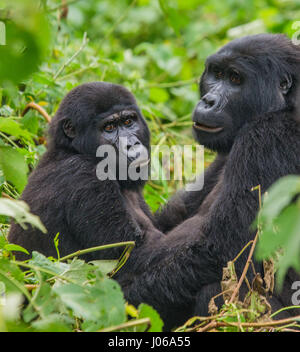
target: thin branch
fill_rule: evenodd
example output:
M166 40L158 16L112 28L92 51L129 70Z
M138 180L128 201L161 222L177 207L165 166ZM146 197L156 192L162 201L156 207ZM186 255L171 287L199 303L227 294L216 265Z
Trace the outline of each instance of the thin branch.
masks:
M241 328L239 327L248 328L260 328L265 327L263 328L274 327L290 324L300 319L300 315L293 317L279 320L266 322L261 322L253 323L241 322L235 323L237 322L221 322L215 321L209 324L201 329L198 330L198 332L205 332L217 327L229 327L231 326Z
M238 254L232 261L233 263L237 261L237 260L241 255L248 247L249 246L253 243L253 240L250 240L243 248Z
M82 43L79 49L63 64L54 75L53 78L53 80L56 80L57 78L68 65L81 53L89 41L88 37L87 39L87 34L88 33L84 32Z
M128 14L130 10L134 7L137 1L138 0L133 0L129 6L127 7L122 16L120 16L109 30L105 35L100 44L101 47L101 45L113 32L118 25L123 21Z
M64 261L68 259L92 252L104 250L112 248L120 247L125 246L134 246L136 242L132 241L128 241L126 242L122 242L105 245L93 247L87 249L79 250L75 252L61 258L60 259L59 261Z
M292 306L284 307L278 310L270 315L270 318L272 318L276 315L282 312L283 311L293 309L299 309L300 307L299 305L294 305L296 306Z
M108 332L117 331L128 328L142 325L146 324L147 325L146 332L151 326L151 322L150 318L144 318L142 319L130 321L129 322L114 326L113 326L99 330L98 332Z
M60 81L69 79L70 77L78 75L84 73L84 72L90 70L95 69L99 66L96 64L92 64L92 65L79 69L63 76L57 78L57 81Z
M3 138L13 146L17 149L21 148L4 133L0 131L0 136Z
M61 3L62 4L56 6L52 8L47 9L47 12L53 12L62 8L66 6L68 6L79 1L82 1L80 0L68 0L70 1L65 1Z
M41 106L34 102L31 102L27 104L21 115L22 117L31 109L33 109L37 111L43 116L45 120L49 123L51 122L51 118L48 114Z
M144 86L144 88L170 88L183 86L190 85L197 83L199 83L199 78L194 78L187 80L183 80L174 82L158 83L150 83Z
M2 192L1 195L3 198L8 198L6 199L14 200L14 198L13 198L4 192Z
M248 257L247 261L239 281L237 286L236 286L234 291L229 302L229 304L233 303L234 300L239 291L240 288L246 276L249 266L252 261L252 258L254 251L258 238L260 231L260 227L258 224L258 230L253 241ZM259 208L260 210L262 205L261 198L261 185L259 185L257 186L252 188L251 191L258 190L259 196Z
M231 304L234 300L239 291L240 288L244 280L250 264L252 260L252 256L254 252L255 247L258 239L258 232L257 232L252 244L250 252L245 266L243 272L237 285L230 299L229 304Z

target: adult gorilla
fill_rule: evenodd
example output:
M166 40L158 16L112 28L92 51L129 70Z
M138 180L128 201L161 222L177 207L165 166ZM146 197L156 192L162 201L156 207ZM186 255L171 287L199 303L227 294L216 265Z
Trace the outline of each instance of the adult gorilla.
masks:
M207 172L203 191L195 192L180 192L160 213L157 218L163 231L169 231L167 235L150 247L143 248L135 263L136 273L123 273L121 280L128 298L131 303L147 302L159 310L169 326L179 323L178 316L172 315L180 311L193 307L195 297L198 293L196 313L206 314L208 298L218 293L223 267L238 254L241 250L254 236L255 232L251 231L250 227L256 217L259 205L258 192L250 190L259 184L263 193L277 180L287 174L300 174L300 128L296 121L299 117L300 59L300 49L284 36L263 34L237 39L224 46L221 50L207 59L200 85L201 98L195 109L193 116L193 131L198 142L219 153L217 160ZM288 276L282 293L276 293L270 301L274 310L283 306L290 305L292 276ZM248 254L246 250L236 263L237 275L241 274ZM256 272L264 273L261 263L255 263Z

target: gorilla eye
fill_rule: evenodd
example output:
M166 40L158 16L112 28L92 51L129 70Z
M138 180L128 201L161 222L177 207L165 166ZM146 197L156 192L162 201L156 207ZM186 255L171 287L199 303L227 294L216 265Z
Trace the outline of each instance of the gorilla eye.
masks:
M132 123L133 122L132 119L128 118L124 121L124 125L129 127Z
M233 71L231 72L229 77L231 82L235 84L240 84L241 82L241 78L240 74L237 71Z
M112 132L114 130L115 126L114 124L108 124L104 126L104 130L107 132Z
M287 90L288 88L288 82L286 81L284 81L280 83L280 88L283 90Z
M216 69L215 68L214 73L216 79L221 79L223 76L223 71L218 69Z

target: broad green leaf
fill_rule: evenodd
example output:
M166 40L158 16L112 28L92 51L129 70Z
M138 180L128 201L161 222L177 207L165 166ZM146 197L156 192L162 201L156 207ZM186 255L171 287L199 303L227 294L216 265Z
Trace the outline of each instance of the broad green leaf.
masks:
M85 320L82 326L85 331L95 331L108 326L122 324L125 320L125 304L122 292L117 282L111 279L104 279L102 280L97 280L95 285L87 286L82 287L82 286L70 283L58 285L53 288L54 292L58 295L64 304L72 310L74 315Z
M118 261L119 260L94 260L96 261L91 261L90 263L96 266L103 274L103 275L107 275L109 273L114 269L117 267Z
M282 284L285 274L289 267L292 267L300 273L300 264L299 260L300 254L300 208L299 204L293 204L283 210L281 214L275 219L272 226L265 229L262 226L262 232L260 236L256 251L256 257L261 260L274 256L276 250L282 249L282 254L279 259L278 264L278 282L279 286Z
M7 181L8 181L15 185L15 186L19 192L22 192L27 182L28 167L24 157L18 150L8 147L0 146L0 167L2 170Z
M38 121L38 117L35 115L28 113L22 119L22 124L26 130L27 130L32 133L36 135L38 131L39 125Z
M72 330L72 325L74 324L74 320L69 317L68 316L56 313L52 313L52 314L46 316L41 319L37 320L32 323L32 327L39 331L46 332L71 332Z
M0 281L4 283L5 287L5 291L6 293L13 292L22 292L21 288L23 283L24 278L24 274L16 264L12 263L9 259L0 257Z
M79 318L90 320L96 320L98 316L98 309L94 299L90 294L89 288L85 288L80 286L80 285L70 283L58 285L53 288L54 292L57 294L65 305L72 310L74 315Z
M25 253L29 255L29 252L24 248L18 245L14 244L7 243L4 247L5 250L10 251L17 251Z
M0 198L0 214L12 217L16 220L15 221L23 227L26 228L26 224L30 224L46 234L47 231L44 226L36 215L31 214L29 207L25 202L17 200L13 200L4 198Z
M143 304L140 304L138 308L139 314L139 319L144 318L150 318L151 322L151 326L148 332L162 332L162 329L164 324L159 315L152 307L146 304L142 303Z
M28 140L32 140L30 133L26 130L24 130L20 124L15 121L11 119L3 118L5 117L0 117L0 131L17 138L21 138L22 137Z
M74 259L67 264L68 266L65 270L63 274L63 276L74 282L78 284L83 284L89 280L90 276L94 275L95 267L86 263L86 262L80 259Z
M289 203L290 203L294 196L300 192L300 177L294 175L290 175L280 179L273 185L270 188L263 198L263 206L258 217L265 226L269 226L272 222Z
M50 31L47 18L41 10L39 3L26 0L14 0L14 6L11 6L11 0L4 0L2 3L6 9L10 6L10 21L5 22L6 36L6 45L0 45L0 81L4 81L8 80L16 83L20 82L32 72L37 69L41 61L45 54L50 38Z
M65 272L69 269L69 265L65 263L57 262L52 261L39 252L33 251L32 254L32 258L29 262L30 264L36 266L34 267L45 269L49 271L57 274L61 274Z
M51 286L51 285L43 281L37 289L38 291L35 297L34 302L34 306L31 304L27 305L23 312L23 317L24 321L28 323L39 316L43 317L47 317L53 312L54 312L57 307L58 303L55 299Z

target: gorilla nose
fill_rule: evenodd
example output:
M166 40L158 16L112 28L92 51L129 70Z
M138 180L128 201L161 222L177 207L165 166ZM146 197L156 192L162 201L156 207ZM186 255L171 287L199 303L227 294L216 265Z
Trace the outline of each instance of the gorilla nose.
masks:
M130 140L126 146L128 152L131 148L135 149L138 149L140 147L141 143L138 141L133 141L132 143Z
M204 96L203 96L199 103L199 106L200 104L201 108L206 109L206 110L211 109L216 106L217 100L218 100L216 95L210 94L212 93L208 93Z
M200 120L206 119L209 113L212 112L218 112L220 105L220 98L218 95L210 93L205 94L198 103L194 111L193 118L193 122Z
M143 145L141 144L134 144L134 145L127 147L127 154L129 159L136 159L140 154L143 148Z

